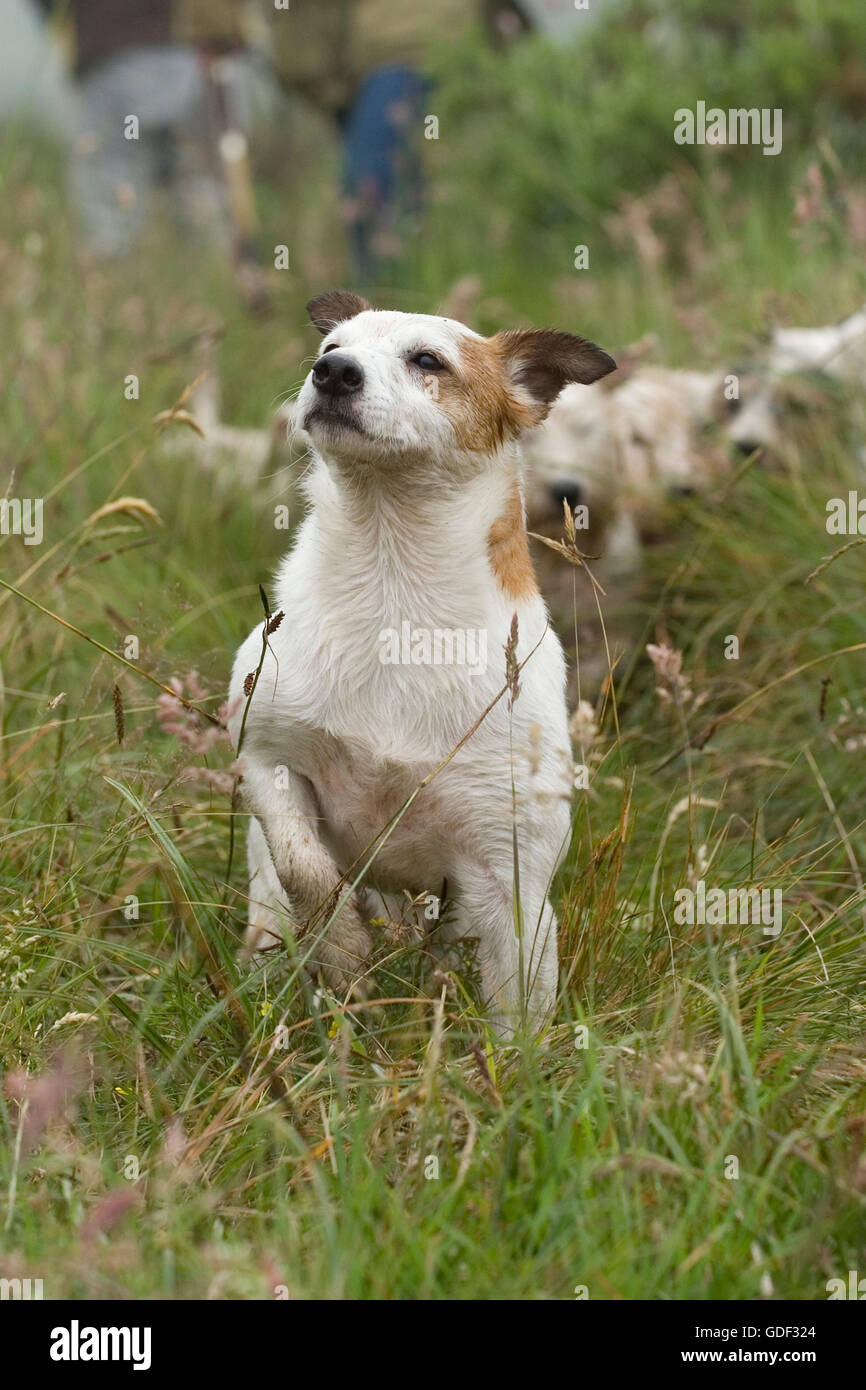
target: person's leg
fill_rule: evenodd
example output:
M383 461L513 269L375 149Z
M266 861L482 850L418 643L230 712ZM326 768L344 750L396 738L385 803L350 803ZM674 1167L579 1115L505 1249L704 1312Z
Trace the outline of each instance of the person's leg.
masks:
M197 60L194 74L180 118L173 123L171 132L175 161L172 189L172 213L179 228L187 234L227 248L232 240L232 222L220 143L225 130L230 129L245 138L248 105L241 62L233 57L214 59L209 69L203 60Z
M368 281L375 277L384 263L398 255L405 219L420 206L422 183L417 144L425 81L408 67L388 67L372 73L361 86L342 126L345 158L343 211L359 281Z
M80 215L88 248L99 256L121 256L131 250L139 236L154 186L159 182L170 185L174 208L185 225L225 231L225 196L219 180L205 77L195 50L177 44L125 49L86 76L80 87L80 113L71 170L72 194Z
M99 258L119 258L129 253L138 240L153 180L153 151L139 124L138 139L126 138L134 133L128 118L137 114L132 96L118 78L115 59L107 60L83 78L75 97L73 134L68 175L71 200L79 220L86 251Z

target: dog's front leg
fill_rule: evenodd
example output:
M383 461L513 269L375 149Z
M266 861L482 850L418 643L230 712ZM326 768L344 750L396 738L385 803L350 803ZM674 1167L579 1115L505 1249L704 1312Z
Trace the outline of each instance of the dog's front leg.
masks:
M533 873L522 878L518 913L515 908L512 865L505 861L496 868L474 864L461 868L459 887L459 909L469 924L467 931L478 938L478 962L489 1020L502 1037L509 1037L523 1024L532 1032L537 1032L554 1009L557 983L557 920L547 897L548 883Z
M246 805L260 826L290 914L305 935L303 948L312 972L320 970L329 987L341 992L357 981L373 944L356 896L340 883L340 871L318 835L319 812L310 785L303 777L289 773L286 786L275 787L273 769L251 759L245 767L242 786ZM251 919L246 939L249 949L257 948L260 934ZM251 898L257 886L251 882Z

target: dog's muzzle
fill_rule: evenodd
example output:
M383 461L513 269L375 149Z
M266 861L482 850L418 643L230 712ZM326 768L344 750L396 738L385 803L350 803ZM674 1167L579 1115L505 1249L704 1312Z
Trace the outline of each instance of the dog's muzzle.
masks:
M312 380L317 391L327 397L341 397L357 393L364 385L364 373L360 365L348 355L333 351L321 356L314 365L312 371Z
M553 500L561 510L563 502L567 503L569 508L573 513L583 501L583 488L577 480L563 479L552 484L550 490Z

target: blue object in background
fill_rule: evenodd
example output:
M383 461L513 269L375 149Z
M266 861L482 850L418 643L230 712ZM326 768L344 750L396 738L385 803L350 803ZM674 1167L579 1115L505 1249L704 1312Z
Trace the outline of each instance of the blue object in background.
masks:
M372 72L362 84L342 123L344 147L344 188L347 224L358 278L365 281L374 277L378 265L399 247L400 223L422 205L423 183L417 149L423 97L430 84L409 66L391 66Z

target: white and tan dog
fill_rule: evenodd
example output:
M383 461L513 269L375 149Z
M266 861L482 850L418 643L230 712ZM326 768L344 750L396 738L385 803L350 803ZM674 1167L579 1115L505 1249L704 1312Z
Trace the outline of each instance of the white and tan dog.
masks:
M615 368L611 358L589 341L551 330L515 330L486 339L452 319L374 310L354 293L334 291L311 300L309 314L324 336L322 350L297 399L297 418L316 448L306 485L311 507L277 576L273 607L286 615L271 636L249 703L242 746L244 795L251 814L249 949L282 942L287 918L305 936L301 948L333 989L346 989L363 976L372 941L356 880L379 892L439 895L446 880L449 910L442 938L475 937L486 1002L496 1026L508 1033L523 1014L536 1027L552 1009L557 981L556 920L548 899L551 879L569 841L573 772L566 717L564 659L534 579L524 523L519 438L541 421L566 382L592 382ZM235 744L264 641L257 627L238 652L231 685ZM519 694L497 699L506 682L506 648L516 614ZM403 812L414 791L444 763ZM471 643L474 660L460 661Z
M582 502L608 524L612 518L630 517L634 530L653 529L656 515L669 499L703 490L722 467L718 454L700 434L721 411L725 375L639 365L633 372L617 376L599 392L573 385L565 389L542 426L528 436L524 449L530 465L527 499L530 523L562 518L562 500L567 500L572 510Z

